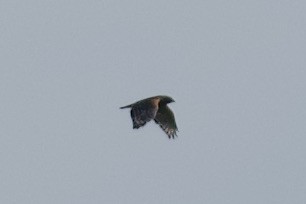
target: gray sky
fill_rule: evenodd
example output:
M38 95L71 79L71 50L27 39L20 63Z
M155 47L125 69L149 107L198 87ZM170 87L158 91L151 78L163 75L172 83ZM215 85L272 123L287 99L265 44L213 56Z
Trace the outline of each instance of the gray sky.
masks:
M151 203L269 204L276 203L302 204L306 202L306 137L306 98L305 94L306 80L306 26L305 1L151 1L33 1L6 1L1 2L0 13L1 24L0 41L0 105L0 203L51 203ZM119 111L119 107L141 99L160 94L171 95L177 102L169 105L175 114L179 130L177 140L169 140L159 127L152 122L138 130L133 130L128 109Z

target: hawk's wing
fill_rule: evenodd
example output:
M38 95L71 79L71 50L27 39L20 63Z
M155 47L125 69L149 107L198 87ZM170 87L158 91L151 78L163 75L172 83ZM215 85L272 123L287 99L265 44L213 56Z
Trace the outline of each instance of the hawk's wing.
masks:
M155 119L154 119L156 123L160 125L160 126L168 136L170 138L176 136L176 131L178 130L176 124L173 112L171 110L167 105L163 105L165 106L160 106L156 114Z
M131 117L133 121L133 128L136 129L143 126L152 119L155 118L158 108L158 104L159 100L151 99L149 100L143 100L136 103L132 105L131 113Z

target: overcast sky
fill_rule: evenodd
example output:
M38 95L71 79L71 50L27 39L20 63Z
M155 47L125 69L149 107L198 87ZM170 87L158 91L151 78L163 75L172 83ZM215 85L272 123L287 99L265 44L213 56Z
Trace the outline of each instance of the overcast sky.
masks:
M306 1L263 0L251 1L135 1L69 0L59 1L25 1L3 0L0 6L0 98L0 203L46 204L119 203L144 204L194 203L221 204L300 204L306 202L306 55ZM133 130L129 110L120 110L119 107L153 95L170 95L176 102L169 105L174 112L179 130L177 139L169 140L165 133L153 122L137 130Z

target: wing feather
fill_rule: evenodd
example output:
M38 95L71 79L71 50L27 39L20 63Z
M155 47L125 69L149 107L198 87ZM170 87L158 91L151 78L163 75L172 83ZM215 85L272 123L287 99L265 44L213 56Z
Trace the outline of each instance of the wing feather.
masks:
M132 105L131 113L131 117L133 122L133 128L136 129L143 126L148 122L153 119L154 119L158 109L158 102L155 101L155 99L151 99L149 100L143 100L136 103Z
M160 106L157 112L154 120L164 131L168 136L170 138L176 136L176 131L178 131L174 116L173 112L171 110L167 105L162 105L164 106Z

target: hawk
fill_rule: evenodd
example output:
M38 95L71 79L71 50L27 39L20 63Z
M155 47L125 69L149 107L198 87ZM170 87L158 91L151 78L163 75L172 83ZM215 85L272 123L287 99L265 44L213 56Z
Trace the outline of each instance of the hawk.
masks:
M169 96L156 96L147 98L126 106L120 107L120 109L131 108L131 116L133 123L133 129L137 129L143 126L148 122L153 119L163 130L167 134L169 138L173 138L178 135L176 135L176 131L178 131L173 113L167 105L167 104L175 101Z

